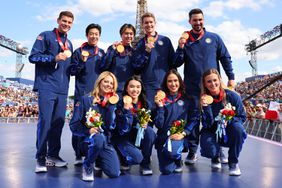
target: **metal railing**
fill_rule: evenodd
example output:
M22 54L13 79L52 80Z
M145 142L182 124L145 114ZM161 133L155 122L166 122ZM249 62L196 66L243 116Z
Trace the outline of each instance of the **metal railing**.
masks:
M0 117L0 124L32 124L37 123L38 119L37 117ZM70 118L66 118L65 121L65 123L69 123Z
M245 122L244 126L248 134L254 135L255 136L265 138L273 141L282 142L281 139L281 135L282 123L277 121L273 121L265 119L259 119L251 118L253 119L249 119Z

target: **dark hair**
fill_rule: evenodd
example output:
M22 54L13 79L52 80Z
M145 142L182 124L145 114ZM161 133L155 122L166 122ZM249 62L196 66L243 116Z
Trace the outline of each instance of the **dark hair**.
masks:
M136 31L133 25L125 23L125 24L122 25L119 32L121 36L126 29L131 29L133 32L135 37Z
M178 70L172 69L168 71L165 76L162 83L162 88L165 93L169 93L170 91L167 86L167 79L170 74L175 74L177 76L179 83L179 87L178 91L183 94L185 94L185 86L181 76L177 71Z
M72 18L74 21L74 16L72 12L68 11L63 11L61 12L60 13L58 19L60 19L64 16L66 16Z
M126 82L124 86L123 93L122 91L122 96L128 95L127 91L126 91L130 81L134 80L138 81L141 85L141 92L138 98L139 101L141 102L142 108L148 109L149 106L148 105L146 97L146 93L144 89L145 89L144 86L143 81L142 83L141 77L137 75L134 75L130 77Z
M88 34L90 29L96 28L99 32L100 36L101 34L101 30L102 30L100 25L98 24L92 23L88 25L85 31L87 36Z
M189 13L189 20L190 20L193 14L200 14L204 15L202 10L198 8L194 8L196 9L192 9Z

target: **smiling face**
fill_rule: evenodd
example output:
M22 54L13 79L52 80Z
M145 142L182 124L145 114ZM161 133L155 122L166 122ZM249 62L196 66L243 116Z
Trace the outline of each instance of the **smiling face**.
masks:
M100 35L99 30L97 28L93 28L91 29L90 29L86 37L87 37L88 43L89 45L93 46L97 46L98 40L99 42Z
M126 89L126 90L128 94L133 100L133 101L137 101L142 89L141 83L139 81L135 80L130 80L132 81L129 81L128 85Z
M59 20L59 18L57 19L58 27L59 32L62 33L66 34L71 28L73 23L73 18L63 15Z
M204 18L203 14L199 13L200 14L195 14L191 15L191 17L189 21L190 25L191 23L192 28L195 33L200 33L202 30L204 26Z
M121 36L123 45L127 46L130 45L133 40L134 36L134 31L132 29L128 28L124 30Z
M114 85L114 81L112 77L108 75L109 76L107 76L100 82L99 87L99 92L100 92L99 94L103 96L107 93L112 92L113 92Z
M208 75L204 78L204 86L208 89L211 94L215 96L216 94L217 96L220 92L220 80L217 74L213 73Z
M156 23L154 18L152 17L144 17L143 19L142 26L145 31L146 34L149 35L155 35L155 27Z
M176 75L172 73L173 74L170 74L167 78L167 87L169 90L170 94L175 95L173 94L177 94L180 86L178 77L176 76L178 75Z

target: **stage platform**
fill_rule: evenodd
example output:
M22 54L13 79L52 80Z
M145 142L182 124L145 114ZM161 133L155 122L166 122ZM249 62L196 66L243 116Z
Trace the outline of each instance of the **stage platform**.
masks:
M153 162L152 162L154 174L151 176L140 176L138 166L133 166L130 171L114 179L109 179L106 175L96 176L94 182L85 182L81 180L81 167L76 167L73 165L74 161L74 154L71 145L71 133L67 124L63 130L61 156L69 163L67 168L48 168L48 173L34 174L35 162L34 156L35 152L35 142L36 124L0 124L0 188L83 188L87 187L104 188L178 188L213 188L217 187L242 188L277 188L282 186L282 144L250 136L246 139L240 158L240 167L243 175L236 177L232 177L228 175L228 167L226 164L221 170L215 171L210 168L210 160L200 157L197 163L192 166L184 166L183 173L168 175L161 175L158 169L158 163L155 149L153 152ZM228 150L226 147L224 151L226 155ZM184 152L183 158L187 155Z

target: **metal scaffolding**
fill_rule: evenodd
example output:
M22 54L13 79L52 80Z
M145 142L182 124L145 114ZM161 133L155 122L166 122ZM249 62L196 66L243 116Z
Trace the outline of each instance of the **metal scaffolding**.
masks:
M23 47L21 44L14 41L2 35L0 35L0 46L1 46L9 50L16 52L16 60L15 77L17 78L21 78L21 72L24 66L24 64L22 60L22 56L28 54L28 49L27 47Z
M257 71L257 64L256 49L257 49L269 43L282 36L282 24L276 26L271 30L266 32L259 37L255 39L250 41L249 43L245 45L245 49L246 51L251 53L251 59L249 62L252 68L252 75L255 76L258 74Z

